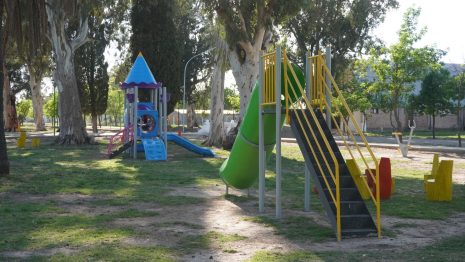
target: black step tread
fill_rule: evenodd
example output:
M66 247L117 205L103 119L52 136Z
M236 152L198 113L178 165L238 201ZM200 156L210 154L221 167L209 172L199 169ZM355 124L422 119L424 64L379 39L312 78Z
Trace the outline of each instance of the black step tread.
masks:
M358 229L342 229L341 231L342 235L353 234L360 234L365 233L370 234L368 233L373 233L377 234L377 229L371 228L360 228Z
M341 215L341 219L344 218L364 218L368 217L371 218L371 215L367 214L354 214L352 215Z
M358 236L366 236L377 233L377 229L364 201L362 200L354 181L348 170L345 160L339 149L322 113L318 110L314 110L316 119L312 118L310 110L291 110L290 115L292 129L297 139L300 148L308 165L312 175L319 190L323 190L320 195L331 223L335 227L335 223L336 209L330 191L336 196L336 190L335 183L329 173L329 169L333 169L334 163L337 161L339 168L341 216L341 235L345 237ZM304 116L308 118L310 126L305 123L302 127L298 122L298 117L302 118ZM314 139L310 132L318 126L321 127L322 133L316 131ZM330 146L328 148L322 140L325 136ZM336 158L333 162L330 152L333 151ZM321 153L317 145L318 140L322 150ZM325 164L324 159L328 160L329 168ZM305 134L309 134L309 141L306 140ZM311 152L312 147L315 151L315 155ZM321 165L321 171L318 165L318 161ZM325 182L325 177L328 183L328 187Z

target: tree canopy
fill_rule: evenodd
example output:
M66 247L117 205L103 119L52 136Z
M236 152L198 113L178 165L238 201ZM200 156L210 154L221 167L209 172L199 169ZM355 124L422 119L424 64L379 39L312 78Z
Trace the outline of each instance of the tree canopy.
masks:
M146 0L134 0L131 12L131 19L132 35L130 40L131 60L134 61L140 51L142 52L156 80L163 83L170 95L170 99L168 103L168 112L172 111L177 101L181 98L182 54L182 48L183 44L180 40L175 21L177 9L177 2L170 0L162 0L158 1Z
M405 106L406 97L412 92L415 81L421 80L430 69L440 67L439 60L442 56L444 52L432 46L416 47L416 43L421 40L426 32L426 28L418 28L418 18L421 12L420 8L409 8L404 15L402 24L398 34L398 41L392 45L388 47L381 46L376 48L371 48L369 59L360 60L358 72L363 77L370 83L369 88L369 92L378 94L377 103L384 111L388 111L394 114L395 123L392 123L394 129L401 130L402 126L399 109ZM366 79L367 72L374 72L375 79Z

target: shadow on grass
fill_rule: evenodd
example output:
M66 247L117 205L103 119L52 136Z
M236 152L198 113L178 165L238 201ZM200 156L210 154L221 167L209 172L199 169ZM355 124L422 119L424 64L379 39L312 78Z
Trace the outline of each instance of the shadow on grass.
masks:
M12 171L10 177L0 179L0 233L0 252L16 250L26 250L59 247L74 247L81 248L90 245L104 245L110 243L118 243L128 237L137 237L141 233L133 231L132 227L118 226L110 222L120 218L149 217L158 216L158 212L151 212L129 207L134 203L148 203L165 207L198 204L204 203L204 198L172 195L168 195L170 188L188 185L205 185L218 183L217 171L223 159L204 159L185 152L177 146L169 145L174 158L166 162L158 162L124 159L105 159L105 145L91 145L66 147L53 145L43 146L38 149L8 149ZM60 208L64 204L78 207L82 205L98 207L119 206L121 211L100 215L84 215ZM98 256L107 253L102 250L89 249Z

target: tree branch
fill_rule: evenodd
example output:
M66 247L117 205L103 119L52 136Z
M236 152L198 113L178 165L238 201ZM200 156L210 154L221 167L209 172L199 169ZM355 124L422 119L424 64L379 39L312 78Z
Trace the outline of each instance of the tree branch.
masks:
M86 43L90 40L87 36L88 32L88 16L84 17L81 17L80 21L79 32L78 36L73 40L72 40L70 44L73 52Z

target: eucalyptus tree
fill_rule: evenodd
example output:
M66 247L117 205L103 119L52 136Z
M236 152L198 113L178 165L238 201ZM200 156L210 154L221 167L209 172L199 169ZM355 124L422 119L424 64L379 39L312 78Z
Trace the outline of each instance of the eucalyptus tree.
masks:
M207 10L214 12L224 26L225 36L229 51L229 63L233 73L241 97L240 112L240 117L242 118L249 100L251 92L258 78L259 64L259 57L260 51L265 49L268 44L272 41L272 37L273 26L280 24L291 15L295 15L299 10L307 1L301 0L276 1L274 0L237 0L233 1L227 0L203 0Z
M9 175L9 164L7 150L6 142L5 138L4 125L3 106L0 106L0 177ZM3 100L4 78L4 67L3 69L5 49L4 40L0 44L0 102L4 101ZM6 21L4 14L5 0L0 0L0 39L3 40L5 35L4 31L4 18Z
M35 11L34 15L29 17L22 16L21 13L26 11L21 8L20 4L20 0L0 0L0 35L1 39L0 48L0 90L3 91L5 87L4 85L5 67L5 56L10 36L15 45L20 50L23 46L23 37L30 33L32 33L27 36L33 40L28 42L30 43L32 48L36 48L38 44L38 38L43 32L45 18L43 10L44 10L44 1L27 1L27 8ZM9 165L4 130L4 116L3 107L0 107L0 176L4 176L9 174ZM24 32L22 29L23 22L27 20L29 25L32 30ZM0 92L0 101L3 101L3 92Z
M210 130L208 138L205 143L209 146L214 146L221 147L225 138L224 127L224 114L225 98L224 94L225 76L225 72L228 67L227 65L229 52L226 42L222 38L218 28L217 27L214 43L215 50L213 52L214 56L213 63L213 69L210 82L211 90L210 100L211 104L210 109Z
M46 4L46 9L48 25L48 37L51 43L56 68L53 74L55 82L58 88L59 96L60 132L56 142L62 144L82 144L90 141L86 131L80 102L75 69L74 58L77 50L83 45L91 40L88 35L88 27L89 14L92 10L99 14L98 18L102 20L107 19L116 27L120 21L118 13L125 13L123 7L127 7L129 1L125 0L114 1L106 0L93 1L87 0L70 0L66 1L56 0L44 0Z

